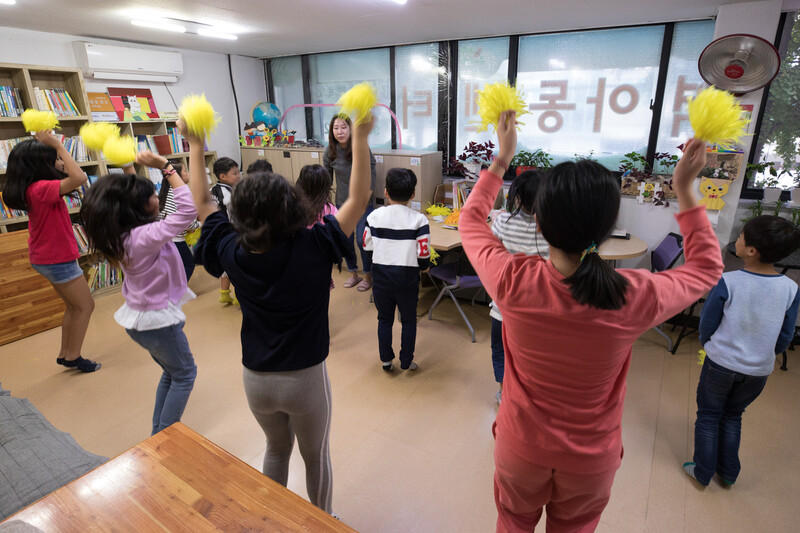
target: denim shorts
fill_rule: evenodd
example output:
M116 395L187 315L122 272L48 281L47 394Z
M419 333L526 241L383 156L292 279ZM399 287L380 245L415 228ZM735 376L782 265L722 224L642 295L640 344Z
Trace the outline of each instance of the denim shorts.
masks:
M63 284L83 276L83 271L76 260L68 262L42 265L32 264L32 268L53 284Z

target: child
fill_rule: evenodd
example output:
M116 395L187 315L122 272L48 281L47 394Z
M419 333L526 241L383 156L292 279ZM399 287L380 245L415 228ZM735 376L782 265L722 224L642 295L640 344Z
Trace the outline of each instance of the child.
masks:
M414 197L417 178L412 170L401 168L392 168L386 174L385 198L388 205L369 214L363 236L363 249L372 252L374 302L378 312L378 334L380 358L384 372L393 370L392 326L394 321L395 307L399 309L402 324L400 362L402 370L415 370L419 367L413 360L414 356L417 322L416 316L419 287L419 272L428 270L430 261L429 243L430 233L427 218L422 214L409 208L408 203Z
M257 172L273 172L273 168L271 164L265 159L258 159L249 165L246 171L246 176Z
M763 215L751 219L744 227L736 243L736 255L744 260L744 269L725 273L707 297L700 318L700 339L706 354L697 390L697 417L695 425L695 444L693 462L684 463L685 472L705 487L716 472L725 486L734 485L741 468L738 455L741 433L741 420L744 409L759 396L774 367L775 355L786 350L794 335L800 297L797 284L785 276L776 273L774 263L791 254L800 244L800 231L788 220L775 216Z
M196 377L196 367L183 328L186 318L180 307L196 296L188 288L180 255L172 241L194 221L197 215L189 189L165 157L149 152L140 152L137 157L137 163L160 169L172 188L177 211L159 221L158 199L151 181L132 174L112 174L98 180L87 192L81 211L91 246L113 264L121 266L124 276L122 292L126 301L113 316L136 343L146 349L163 370L157 390L151 434L158 432L181 419ZM202 160L197 169L203 173Z
M186 275L187 283L191 279L195 266L193 255L185 240L186 234L196 230L201 226L195 219L190 226L182 232L173 240L178 250L181 257ZM163 178L159 195L159 215L162 219L171 214L177 212L177 207L174 200L174 195L168 178ZM173 163L172 167L181 178L184 184L188 184L189 177L188 172L181 163Z
M352 165L352 147L351 136L352 124L350 118L345 114L337 114L330 120L328 138L328 145L323 155L323 165L329 173L336 181L336 192L335 205L340 208L347 197ZM371 179L370 184L370 197L364 206L361 217L356 228L355 235L359 236L356 240L360 253L365 276L363 280L358 276L358 265L356 259L355 249L352 244L345 258L350 276L343 284L344 288L356 287L359 292L369 291L372 286L371 267L369 255L362 247L361 237L367 216L373 209L371 197L375 187L376 179L376 160L369 150Z
M214 164L213 171L219 182L211 188L211 193L219 208L224 209L228 209L233 188L241 179L241 174L238 164L232 158L224 157L217 160ZM219 302L226 305L234 304L238 305L238 300L231 296L231 284L226 272L220 278L220 293Z
M516 149L515 111L503 112L498 127L498 156L487 171L483 172L460 215L459 229L465 251L487 291L503 312L503 338L506 360L502 401L495 424L495 499L498 512L497 531L532 531L547 505L547 530L594 531L609 498L612 483L622 455L621 424L627 374L634 342L645 331L676 314L705 293L716 281L723 270L719 245L703 208L698 206L694 193L694 179L705 164L705 143L690 139L672 177L681 212L676 216L685 239L685 265L659 273L638 269L615 270L597 254L597 246L608 237L618 216L620 193L618 179L598 163L586 160L559 164L547 173L536 194L535 211L538 225L550 248L550 259L509 253L485 223L502 183L501 177Z
M330 198L332 187L332 180L330 175L326 169L321 165L305 165L301 170L296 185L304 194L310 205L310 209L311 223L309 227L317 222L324 223L324 217L328 215L335 215L339 212L335 205L330 202Z
M29 219L29 254L32 267L49 281L66 306L62 321L61 346L56 360L58 364L84 372L95 372L102 364L81 357L81 349L95 303L77 260L80 256L67 207L62 197L76 190L87 181L87 177L60 141L49 130L35 133L35 139L23 141L14 147L9 155L2 200L10 207L27 211ZM66 173L56 168L57 163Z
M332 476L329 448L331 405L330 384L325 366L330 340L328 321L331 268L339 261L369 197L369 154L367 139L372 122L353 128L353 168L349 195L336 215L324 217L324 224L314 224L309 230L309 211L304 196L280 175L265 173L250 174L234 190L228 212L218 209L211 200L202 171L204 140L185 133L185 124L178 122L190 145L190 183L203 225L195 253L196 260L216 277L226 270L239 291L243 318L241 336L244 385L250 408L268 440L263 470L268 477L285 486L288 478L289 461L296 436L305 463L308 497L313 504L331 514Z
M538 230L534 216L534 204L536 193L543 174L537 170L528 170L515 177L508 192L507 203L509 211L498 214L493 220L492 231L510 253L524 253L528 255L538 254L545 259L549 259L549 246ZM495 396L498 406L501 402L504 367L504 350L502 340L502 314L493 301L490 306L490 316L492 320L491 333L491 351L495 378L500 388Z

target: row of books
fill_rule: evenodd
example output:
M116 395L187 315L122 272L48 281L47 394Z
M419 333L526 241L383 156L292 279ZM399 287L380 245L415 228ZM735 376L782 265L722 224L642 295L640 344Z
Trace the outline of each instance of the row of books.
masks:
M93 291L121 283L123 279L123 272L118 268L113 267L106 261L101 261L91 266L88 271L88 283L91 291Z
M89 249L88 237L83 226L77 222L72 225L78 248L80 253L87 253Z
M67 208L79 208L82 204L82 199L89 187L96 181L97 177L96 175L91 175L87 183L83 185L73 194L63 196L63 199ZM0 218L6 219L27 216L27 212L23 210L13 209L7 206L2 199L2 194L0 191Z
M15 146L21 142L32 138L29 136L0 140L0 170L5 170L7 167L8 156L13 148Z
M78 135L69 137L61 134L55 134L70 153L76 162L86 162L90 161L89 153L83 139ZM31 139L31 136L26 136L9 139L0 140L0 170L5 170L7 167L7 163L10 152L18 143Z
M19 89L9 86L0 86L0 116L7 117L19 117L24 110Z
M463 180L456 180L452 182L453 192L453 208L458 209L462 208L471 192L472 188L477 182L474 180L461 179Z
M38 109L42 111L51 111L58 116L77 116L82 115L69 94L64 88L47 89L41 89L35 86L33 89L34 95Z

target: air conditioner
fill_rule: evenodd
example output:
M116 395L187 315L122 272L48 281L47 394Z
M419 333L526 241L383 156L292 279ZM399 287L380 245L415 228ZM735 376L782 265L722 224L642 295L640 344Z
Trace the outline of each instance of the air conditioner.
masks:
M178 52L157 50L125 46L110 45L75 41L73 45L78 65L83 71L84 75L98 79L166 82L176 82L183 73L182 55Z

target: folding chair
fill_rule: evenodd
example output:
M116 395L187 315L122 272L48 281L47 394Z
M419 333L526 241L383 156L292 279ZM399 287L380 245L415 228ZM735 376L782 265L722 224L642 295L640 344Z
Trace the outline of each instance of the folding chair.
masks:
M432 315L433 311L437 306L444 295L448 295L452 300L465 323L470 331L472 342L476 342L474 329L463 311L454 294L453 291L464 289L482 288L482 284L479 278L475 273L465 256L461 255L457 262L451 262L430 268L429 274L435 286L435 279L439 279L443 282L443 286L434 302L430 308L428 314L428 319L432 321ZM481 291L477 291L473 297L471 303L474 308L476 298Z
M662 241L655 250L651 251L651 272L660 272L672 268L683 253L683 237L679 234L670 232ZM673 346L673 342L670 336L663 331L663 324L660 324L653 329L668 341L667 350L674 354Z

